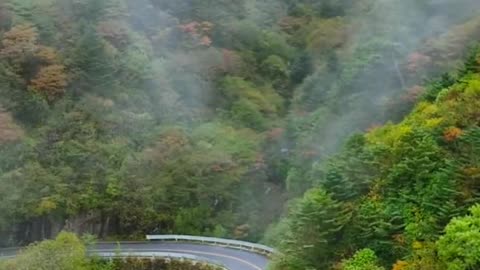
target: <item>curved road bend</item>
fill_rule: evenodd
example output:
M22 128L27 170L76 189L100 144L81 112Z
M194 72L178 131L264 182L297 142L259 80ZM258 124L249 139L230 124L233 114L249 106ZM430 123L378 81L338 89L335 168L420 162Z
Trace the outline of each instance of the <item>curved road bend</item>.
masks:
M231 270L266 270L269 259L267 257L251 252L224 247L201 244L180 243L166 242L146 242L144 243L120 243L120 250L123 252L166 252L188 254L213 260L221 263ZM99 243L94 248L93 252L114 252L118 250L118 245L115 243Z
M121 252L161 252L186 254L209 259L221 263L230 270L266 270L269 259L265 256L252 252L224 247L202 244L179 243L173 242L123 242L119 247L117 243L99 243L89 249L92 253L111 252L117 252L120 247ZM17 250L11 249L9 250L0 250L0 257L16 256Z

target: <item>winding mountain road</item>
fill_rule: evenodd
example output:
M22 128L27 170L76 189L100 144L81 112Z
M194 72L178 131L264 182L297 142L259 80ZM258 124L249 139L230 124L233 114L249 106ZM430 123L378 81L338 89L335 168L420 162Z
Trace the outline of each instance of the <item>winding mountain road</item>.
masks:
M191 255L209 260L215 261L220 263L230 270L266 270L269 259L266 256L243 250L234 249L226 247L216 246L205 244L175 243L171 242L147 242L143 243L120 243L120 245L113 243L103 243L97 244L91 252L94 253L103 253L114 252L120 249L122 253L136 253L140 252L145 253L153 253L157 252L164 253L175 253Z
M192 242L184 241L180 242L164 241L124 242L100 242L88 249L89 254L94 255L99 255L103 257L116 257L120 256L133 257L162 257L185 258L191 257L195 260L206 262L213 262L220 265L229 270L266 270L269 259L267 255L263 255L259 253L258 246L262 249L261 245L238 241L214 238L202 238L207 242ZM15 256L19 249L0 249L0 257L6 258ZM196 239L202 237L192 237ZM253 247L257 248L255 252Z

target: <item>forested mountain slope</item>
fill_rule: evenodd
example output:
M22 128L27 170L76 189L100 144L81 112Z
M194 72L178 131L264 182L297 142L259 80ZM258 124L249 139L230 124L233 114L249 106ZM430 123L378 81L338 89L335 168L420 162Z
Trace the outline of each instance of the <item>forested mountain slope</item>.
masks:
M457 73L432 82L426 87L413 111L401 123L372 128L368 133L353 136L347 143L343 150L323 166L319 166L310 172L317 181L316 187L308 191L303 198L292 203L287 217L271 232L273 240L277 240L285 255L278 257L275 269L329 269L347 255L363 248L354 258L337 265L340 269L381 269L382 263L388 270L395 262L394 269L477 269L480 265L479 250L480 151L480 51L476 49L463 68ZM469 214L469 208L476 204L468 217L457 218Z
M353 254L358 249L368 247L374 250L386 266L411 255L411 243L433 244L452 216L467 214L467 208L475 203L475 181L458 179L468 170L475 179L474 160L469 144L475 137L475 102L473 90L477 63L474 56L458 74L440 76L445 72L458 70L474 44L480 40L479 4L477 0L442 1L350 0L335 1L287 0L5 0L0 2L0 246L17 245L54 237L62 230L93 234L104 239L138 239L146 233L171 233L205 235L271 242L285 249L286 269L326 268ZM317 238L296 222L311 220L319 229ZM371 129L368 135L354 137L338 155L349 135ZM399 123L420 99L413 114L400 124L381 126L389 121ZM447 90L456 85L458 98L449 98ZM295 205L285 219L280 218L289 204ZM330 244L316 246L326 236ZM303 251L302 246L312 247L311 253ZM425 82L441 76L441 81Z

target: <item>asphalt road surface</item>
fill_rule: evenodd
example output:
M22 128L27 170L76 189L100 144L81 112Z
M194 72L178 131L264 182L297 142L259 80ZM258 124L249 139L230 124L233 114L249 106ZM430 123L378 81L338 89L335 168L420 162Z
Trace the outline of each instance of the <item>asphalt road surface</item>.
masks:
M135 252L155 252L178 253L192 255L202 258L204 258L218 262L222 264L230 270L266 270L269 259L265 256L251 252L224 247L215 246L203 244L197 244L170 242L148 242L140 243L120 243L120 247L117 243L100 243L90 249L94 252L115 252L120 250L122 253ZM15 250L3 250L1 251L1 256L14 256L16 252Z

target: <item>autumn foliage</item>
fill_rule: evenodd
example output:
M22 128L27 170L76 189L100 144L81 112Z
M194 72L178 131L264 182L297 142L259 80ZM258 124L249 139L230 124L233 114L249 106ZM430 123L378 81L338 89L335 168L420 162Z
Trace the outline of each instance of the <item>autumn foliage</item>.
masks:
M417 85L415 85L407 90L407 92L401 97L403 101L412 102L412 103L417 101L421 95L425 92L425 88Z
M65 67L61 65L50 65L42 68L38 73L35 79L32 80L30 86L36 91L42 95L45 96L48 101L53 101L58 98L64 95L67 84L67 76L65 72Z
M127 27L118 21L113 20L104 21L100 22L97 28L98 33L104 38L113 44L116 48L123 48L128 45L129 40L128 31Z
M396 262L393 267L392 270L404 270L408 267L408 263L404 261L399 260L399 261Z
M36 42L37 44L38 34L36 30L33 26L27 24L25 25L20 25L16 26L9 31L4 34L1 44L2 46L0 53L1 56L18 62L19 59L23 60L26 55L33 54L37 49Z
M466 207L480 201L480 53L471 56L465 68L459 66L464 45L480 38L480 17L466 28L451 27L468 21L458 8L479 0L436 1L308 0L255 1L247 0L0 0L0 190L0 246L24 244L53 237L61 229L94 235L102 239L137 239L148 233L199 235L259 241L278 250L271 269L392 270L441 270L448 268L428 268L430 261L421 256L426 253L436 260L435 242L450 219L466 212ZM31 260L30 269L39 269L37 260Z
M189 23L180 25L177 27L181 30L180 31L184 33L194 41L195 45L208 47L212 44L212 40L210 36L214 25L211 23L206 21L202 22L198 22L194 21Z
M8 60L11 66L13 71L23 78L34 91L39 93L43 96L50 102L54 101L63 95L67 86L67 75L65 71L65 67L60 63L60 57L56 49L40 44L37 29L29 24L22 24L14 27L5 33L1 42L0 57Z
M447 128L444 132L444 137L445 141L450 142L452 142L456 140L461 136L463 135L463 131L460 129L456 127L449 127L451 128Z
M43 64L47 64L49 65L58 62L59 58L57 53L55 49L50 47L44 46L39 46L37 51L35 55L38 60Z
M408 56L407 70L412 73L416 72L421 68L426 66L432 62L432 58L428 56L418 52L414 52Z

